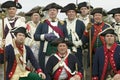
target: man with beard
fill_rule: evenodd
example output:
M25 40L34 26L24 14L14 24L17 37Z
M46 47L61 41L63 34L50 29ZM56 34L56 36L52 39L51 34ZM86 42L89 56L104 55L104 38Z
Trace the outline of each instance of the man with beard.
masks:
M39 66L34 56L32 51L31 50L28 46L24 45L25 38L27 37L31 38L30 37L27 32L26 29L27 28L21 27L17 28L16 28L10 32L13 33L14 33L15 37L15 39L13 39L13 44L11 44L7 46L6 45L5 52L5 56L7 64L6 79L7 80L41 80L46 78L45 74L43 73L41 68ZM27 65L26 65L28 60L30 60L30 61L34 67L36 71L36 73L28 71ZM0 57L0 63L4 63L4 52L1 52Z
M1 8L5 10L6 13L3 13L7 15L6 16L4 19L4 24L3 26L2 21L1 19L0 25L1 27L4 26L4 29L1 28L0 31L0 35L1 41L3 36L1 32L3 32L2 30L4 30L5 35L4 33L4 37L6 44L5 45L13 44L12 43L12 38L14 37L10 32L11 29L15 27L21 26L25 27L25 18L20 16L16 15L17 11L17 9L21 9L22 7L20 3L18 2L17 1L18 0L13 1L5 1L5 2L1 4ZM5 70L3 68L0 69ZM1 47L1 43L0 45Z

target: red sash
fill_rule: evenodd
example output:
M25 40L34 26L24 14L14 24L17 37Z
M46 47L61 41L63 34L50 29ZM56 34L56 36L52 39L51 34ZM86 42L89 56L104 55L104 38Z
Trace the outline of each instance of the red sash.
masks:
M55 26L51 25L50 21L46 20L45 21L55 32L59 34L60 37L64 37L64 35L61 29L57 26Z

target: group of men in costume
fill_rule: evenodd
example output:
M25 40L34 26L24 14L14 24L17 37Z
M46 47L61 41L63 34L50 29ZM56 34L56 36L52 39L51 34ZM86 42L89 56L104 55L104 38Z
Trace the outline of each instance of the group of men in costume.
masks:
M107 15L107 13L102 9L104 8L96 8L92 10L93 7L86 2L79 3L77 7L74 3L70 3L63 7L55 3L51 3L44 7L42 11L47 11L48 13L48 18L40 22L40 17L44 16L38 13L40 13L39 9L36 11L31 11L25 15L27 16L31 16L31 21L25 23L25 18L20 16L17 16L16 13L17 9L21 9L22 7L20 3L17 0L13 1L8 1L2 4L1 7L2 9L6 9L7 16L4 19L4 35L3 40L1 36L1 40L0 57L0 62L3 63L7 62L6 79L7 80L40 80L44 79L49 80L82 80L83 73L82 69L84 69L82 61L82 57L84 53L82 53L83 48L84 50L84 45L89 42L91 36L91 48L93 56L93 76L92 80L103 80L114 77L113 78L113 79L118 80L120 79L120 74L119 76L120 71L119 67L120 63L118 62L119 60L119 43L120 33L119 29L120 25L120 8L115 8L108 12L108 14L113 14L113 18L115 19L115 22L111 25L103 21L103 17ZM59 8L61 13L65 13L67 17L64 21L58 20L57 16L59 12ZM31 65L35 68L35 72L31 72L27 64L28 60L33 64ZM91 12L91 15L89 15L89 12ZM5 46L5 49L3 49L3 46ZM4 60L4 56L6 60L5 62ZM109 72L109 69L113 73ZM80 13L79 17L77 14ZM28 37L32 39L25 38ZM24 45L24 41L25 43L27 45ZM89 32L91 29L91 33ZM116 37L118 34L118 38ZM88 60L89 62L89 58L88 56ZM30 36L31 33L31 38ZM88 51L89 53L89 48Z

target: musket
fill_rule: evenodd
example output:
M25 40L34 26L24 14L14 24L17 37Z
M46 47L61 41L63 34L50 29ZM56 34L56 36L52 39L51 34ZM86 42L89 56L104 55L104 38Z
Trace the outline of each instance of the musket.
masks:
M78 4L78 0L76 0L76 7Z
M4 10L0 8L0 10L2 21L2 43L5 38L4 29L4 24L5 12ZM1 46L3 47L4 53L4 80L6 80L6 58L5 49L5 45Z
M89 0L88 4L89 2L89 22L87 26L87 27L89 31L89 48L90 60L90 80L92 80L92 49L91 44L92 46L91 42L92 38L91 40L91 29L92 25L91 18L91 13L90 0Z

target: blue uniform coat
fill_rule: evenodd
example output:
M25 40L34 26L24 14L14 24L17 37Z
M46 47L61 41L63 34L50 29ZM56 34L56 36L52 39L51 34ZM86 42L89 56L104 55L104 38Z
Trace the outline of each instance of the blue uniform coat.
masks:
M54 77L58 76L60 76L56 74L55 76L56 71L57 72L58 71L61 72L61 68L57 69L57 71L56 70L54 74L53 72L52 74L54 66L59 62L58 58L56 58L53 54L48 60L47 64L46 65L46 73L47 79L45 80L54 80ZM73 73L76 69L75 64L77 63L78 72L82 74L82 66L79 62L79 61L76 56L75 56L71 54L69 54L67 58L67 64L69 65L67 65L71 70Z
M15 74L12 72L11 71L14 66L15 57L14 48L13 49L12 45L8 45L8 47L7 45L5 49L7 64L6 76L6 80L9 80L9 77L7 77ZM32 51L31 50L28 46L25 46L26 50L26 63L29 59L35 69L37 70L40 69L40 68L34 56ZM2 53L0 56L0 62L3 63L4 57ZM10 74L11 73L13 74Z
M49 33L48 32L48 28L49 28L48 24L44 21L43 23L40 23L36 30L34 35L34 39L37 41L40 41L40 47L38 56L39 58L39 64L41 67L43 71L45 68L45 54L48 54L43 52L44 44L46 40L42 40L40 37L41 35ZM58 27L62 30L65 37L67 37L67 33L66 28L63 23L62 25L58 20ZM48 42L48 46L50 43L51 42Z
M93 63L93 77L99 78L96 80L104 80L105 74L103 73L106 73L106 69L105 68L107 67L106 63L107 65L108 61L106 57L107 56L106 53L107 52L104 48L104 46L100 46L102 47L96 49L96 51ZM112 46L114 47L109 50L112 52L113 52L110 57L111 61L112 65L111 63L112 66L111 66L113 70L114 72L115 70L115 74L119 72L120 68L120 60L119 62L120 58L120 47L118 44L115 48L114 45L116 45L116 43Z
M83 22L79 20L76 20L76 22L75 31L79 38L80 40L82 38L85 28L85 26ZM78 47L77 49L77 53L75 53L76 56L79 60L82 65L82 51L81 47ZM67 22L65 20L65 24L67 27ZM68 32L67 31L67 33L68 33Z

